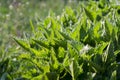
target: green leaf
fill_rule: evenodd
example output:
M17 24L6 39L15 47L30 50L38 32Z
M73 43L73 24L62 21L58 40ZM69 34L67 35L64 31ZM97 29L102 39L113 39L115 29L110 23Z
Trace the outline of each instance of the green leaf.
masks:
M63 64L64 67L68 67L70 64L70 62L68 54L67 53L64 59Z
M59 39L63 40L64 38L56 29L55 31L55 35L57 38L58 39Z
M44 21L44 28L48 28L51 27L51 17L47 17Z
M117 80L116 77L117 74L116 69L114 72L113 70L110 80Z
M95 13L91 11L86 8L84 8L86 14L89 19L90 19L93 23L96 18L96 14Z
M41 46L45 48L50 49L50 47L47 43L46 45L43 41L33 39L33 41L34 41Z
M69 41L70 45L71 43L72 48L74 48L79 54L79 51L83 48L83 44L79 42L75 41Z
M50 64L53 70L54 70L58 69L59 65L59 63L56 56L53 48L51 50L50 56L51 54L50 60Z
M94 33L94 37L96 38L100 38L99 29L100 31L101 26L101 22L97 22L93 29Z
M59 33L67 40L72 40L72 38L68 35L66 33L60 32Z
M110 42L107 48L106 52L108 56L108 58L112 58L114 55L114 47L112 42Z
M24 53L23 53L19 55L19 58L24 59L30 59L31 58L30 54Z
M112 35L113 27L111 23L107 20L105 21L105 25L106 33L107 33L111 36Z
M36 56L40 56L40 52L38 50L31 48L30 47L30 51L36 55Z
M61 47L60 46L58 50L59 54L57 55L61 58L64 58L65 56L65 49Z
M83 72L82 67L82 65L79 66L78 62L74 60L73 60L70 65L69 68L70 68L70 72L72 77L72 80L76 80L78 76L79 75Z
M80 32L80 38L79 36L81 42L82 41L83 41L87 35L87 33L85 29L84 30L83 26L81 26L80 30L79 34Z
M120 50L117 50L113 53L116 55L120 53Z
M27 41L20 39L14 38L15 41L22 47L24 47L22 48L28 51L30 50L30 46L27 42Z
M72 39L79 41L80 37L79 39L80 35L79 33L81 26L80 28L80 24L76 24L78 25L75 25L70 36L72 37Z
M102 42L102 43L98 45L99 46L95 48L97 48L96 51L97 53L102 54L104 53L105 49L108 45L108 43L106 42Z
M62 40L54 39L55 43L55 47L64 47L62 48L67 49L67 41L66 40Z
M67 15L68 14L70 16L74 16L75 15L73 9L69 7L66 7L65 11Z

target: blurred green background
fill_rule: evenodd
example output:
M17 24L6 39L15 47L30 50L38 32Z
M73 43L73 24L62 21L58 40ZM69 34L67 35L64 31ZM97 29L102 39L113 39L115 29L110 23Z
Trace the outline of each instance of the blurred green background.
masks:
M44 20L45 17L49 15L49 11L51 10L52 11L57 15L61 15L60 14L63 10L65 7L66 6L71 6L73 8L78 5L78 0L0 0L0 55L2 55L1 53L7 52L9 51L10 53L9 49L13 48L14 50L15 46L15 43L13 39L12 38L13 36L22 37L25 32L28 33L32 32L31 31L30 22L30 20L34 23L34 27L36 27L35 25L36 25L38 21L40 21Z

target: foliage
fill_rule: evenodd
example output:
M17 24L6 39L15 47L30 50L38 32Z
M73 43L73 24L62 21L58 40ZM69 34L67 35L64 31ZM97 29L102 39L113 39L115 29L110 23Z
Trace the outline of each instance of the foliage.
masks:
M119 80L119 72L120 74L119 68L120 39L119 16L120 18L119 11L119 6L117 5L112 4L112 2L100 0L101 1L91 1L80 3L80 5L75 9L69 8L71 7L66 7L62 14L61 15L56 17L52 11L50 13L48 17L44 20L40 22L39 23L37 28L32 24L32 20L30 23L32 27L32 34L28 37L26 34L23 39L18 38L14 37L14 39L23 49L20 48L21 53L20 51L19 55L15 56L16 61L18 64L12 66L15 67L12 71L11 72L3 69L2 71L7 73L1 73L2 75L1 79L5 77L11 79L39 80L91 80ZM10 64L8 59L6 59L0 63L2 67L2 63L6 63L6 65ZM13 70L16 70L15 73ZM13 64L11 60L11 64Z
M40 24L38 23L47 16L49 11L52 9L56 14L60 14L65 5L64 6L64 2L60 0L33 0L35 1L31 0L23 0L25 1L19 0L0 0L0 21L1 19L0 24L0 52L3 49L12 48L13 45L15 45L13 40L12 37L13 35L19 37L24 37L22 36L26 33L30 35L32 29L31 29L30 25L30 21L32 21L34 25ZM73 6L71 5L75 6L72 4L74 4L76 3L68 4L70 3L66 4L66 5L70 5ZM53 5L54 1L56 1L56 4ZM9 44L9 48L8 46Z

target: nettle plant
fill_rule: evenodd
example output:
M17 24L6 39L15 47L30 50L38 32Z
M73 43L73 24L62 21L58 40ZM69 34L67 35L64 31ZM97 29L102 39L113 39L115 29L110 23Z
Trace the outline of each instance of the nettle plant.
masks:
M33 29L32 33L34 33L29 37L25 37L24 39L14 38L14 39L22 48L26 50L27 51L23 51L20 55L16 57L20 64L16 73L16 78L38 80L36 79L43 80L115 80L119 78L119 61L120 43L120 23L119 18L120 10L119 6L110 4L111 3L107 2L100 0L102 1L96 2L92 1L81 4L78 8L74 9L74 10L69 7L66 8L61 15L56 17L51 11L51 14L42 22L38 22L38 26L36 30L31 22L32 29Z

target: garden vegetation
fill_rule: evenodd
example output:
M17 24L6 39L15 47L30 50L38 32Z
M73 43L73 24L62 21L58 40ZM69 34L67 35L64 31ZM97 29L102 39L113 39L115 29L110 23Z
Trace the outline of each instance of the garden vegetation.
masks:
M31 34L25 34L22 38L18 37L13 37L14 41L20 46L17 52L17 55L13 55L9 58L7 58L3 59L0 63L0 74L1 80L56 80L119 80L120 78L120 23L120 6L111 2L108 0L101 0L97 1L85 1L79 3L79 6L74 9L70 7L66 7L62 13L61 14L61 15L56 16L54 12L50 11L49 15L43 20L38 22L35 26L31 20L30 23L31 29Z

